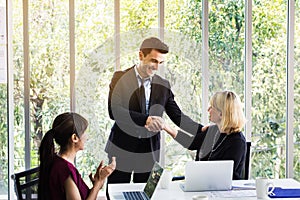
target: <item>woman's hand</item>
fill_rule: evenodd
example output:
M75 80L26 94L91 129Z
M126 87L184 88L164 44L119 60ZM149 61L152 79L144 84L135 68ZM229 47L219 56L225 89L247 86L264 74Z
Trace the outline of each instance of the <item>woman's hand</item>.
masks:
M114 157L112 157L112 162L108 165L107 166L103 166L103 159L100 163L98 167L94 176L91 174L90 173L89 177L92 182L94 186L94 187L98 187L102 188L103 185L106 178L115 170L116 166L116 158Z
M116 166L116 157L112 157L112 162L108 165L103 167L100 172L100 178L104 179L106 178L115 170Z
M96 175L95 173L94 177L92 173L89 174L89 177L93 185L94 185L94 184L96 180L96 176L99 169L102 168L103 164L103 160L102 160L99 165L96 171Z
M207 126L203 126L201 129L202 132L205 132L209 127L210 126L212 125L205 125Z
M163 129L164 130L168 133L171 137L176 138L178 131L172 128L166 123L165 122Z

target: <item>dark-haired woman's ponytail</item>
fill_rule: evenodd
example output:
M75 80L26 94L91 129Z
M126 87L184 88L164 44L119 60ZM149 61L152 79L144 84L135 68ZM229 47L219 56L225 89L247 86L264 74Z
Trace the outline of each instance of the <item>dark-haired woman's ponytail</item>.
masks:
M40 168L39 176L38 193L38 199L46 199L44 200L50 199L49 194L49 172L52 166L53 160L55 155L54 138L55 131L51 128L44 136L42 140L39 148Z

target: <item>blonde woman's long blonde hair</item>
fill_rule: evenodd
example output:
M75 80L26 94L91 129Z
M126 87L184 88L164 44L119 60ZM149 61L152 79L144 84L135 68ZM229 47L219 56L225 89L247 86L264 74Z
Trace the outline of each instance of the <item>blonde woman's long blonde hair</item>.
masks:
M216 92L212 97L210 100L210 105L215 108L220 112L222 113L220 128L221 130L219 131L226 133L240 132L242 129L245 123L245 117L243 111L241 102L239 96L237 96L234 92L230 91L223 91L219 92Z

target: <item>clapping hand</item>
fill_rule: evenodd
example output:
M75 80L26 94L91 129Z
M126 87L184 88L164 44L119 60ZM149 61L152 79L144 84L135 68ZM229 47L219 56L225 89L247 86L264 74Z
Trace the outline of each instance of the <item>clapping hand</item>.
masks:
M94 176L93 177L92 172L89 176L89 177L93 184L94 185L98 183L101 184L101 188L104 183L105 179L115 170L116 166L116 158L114 157L112 157L112 161L109 165L103 166L103 159L100 163L98 167Z

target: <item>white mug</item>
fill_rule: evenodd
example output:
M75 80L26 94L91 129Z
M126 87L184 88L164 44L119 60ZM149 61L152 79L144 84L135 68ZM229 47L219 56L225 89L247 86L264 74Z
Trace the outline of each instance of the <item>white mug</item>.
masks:
M172 180L172 171L168 170L164 170L162 175L160 179L160 185L162 189L166 189L170 187L169 186Z
M269 197L268 195L273 193L273 192L275 188L272 181L270 179L266 178L256 178L256 190L257 198L260 199L269 199Z
M192 197L192 200L208 200L208 196L204 195L196 195Z

